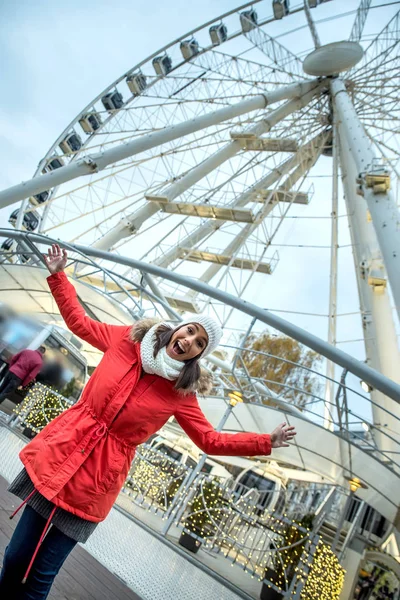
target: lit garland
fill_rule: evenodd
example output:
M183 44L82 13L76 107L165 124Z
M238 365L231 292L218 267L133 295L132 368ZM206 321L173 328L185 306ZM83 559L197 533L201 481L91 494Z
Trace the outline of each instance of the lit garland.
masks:
M186 531L202 539L206 538L215 534L221 526L225 515L223 497L222 491L218 484L217 480L209 478L203 478L197 488L195 496L190 505L189 513L184 522L184 527Z
M36 382L31 388L22 402L13 411L19 416L21 423L26 425L36 433L40 432L46 425L65 410L71 406L72 402L45 385Z
M300 598L303 600L336 600L339 598L344 582L345 571L339 562L337 557L329 547L320 541L318 545L312 562L307 565L311 567L308 573L303 570L298 574L300 581L307 581L301 593Z
M288 514L278 515L268 512L264 513L261 518L256 512L256 505L247 497L234 497L228 484L212 476L200 473L191 487L181 489L181 484L190 469L159 451L144 444L138 447L138 451L123 489L136 503L151 512L164 514L173 499L181 506L187 503L188 496L193 497L181 518L180 524L186 532L202 542L206 547L222 553L224 557L231 561L231 566L237 564L253 578L257 577L259 581L264 580L266 563L273 567L279 561L284 562L284 570L279 568L273 583L276 588L286 589L286 581L288 574L304 580L307 576L301 567L304 545L309 539L311 523L291 519ZM313 556L307 554L307 565L311 568ZM274 538L277 543L275 547L269 545Z
M145 444L138 447L136 456L133 462L128 476L124 484L123 491L129 495L136 503L156 513L165 511L177 495L186 474L190 470L185 466L175 461L161 452L148 447ZM179 494L180 497L184 491L182 490Z

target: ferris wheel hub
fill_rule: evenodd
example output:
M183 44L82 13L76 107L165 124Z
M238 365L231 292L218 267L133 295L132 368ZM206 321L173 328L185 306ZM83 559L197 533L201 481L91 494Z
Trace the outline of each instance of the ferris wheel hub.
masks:
M362 58L364 51L360 44L356 42L346 41L340 41L321 46L309 54L303 61L303 68L305 73L314 76L331 76L348 70L356 65Z

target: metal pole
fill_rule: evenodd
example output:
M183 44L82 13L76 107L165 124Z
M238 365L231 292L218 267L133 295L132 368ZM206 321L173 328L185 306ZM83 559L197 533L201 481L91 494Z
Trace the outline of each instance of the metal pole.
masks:
M308 0L304 0L304 8L307 20L312 37L314 42L315 48L320 48L321 44L317 30L313 20L312 17L308 2Z
M190 487L202 469L208 456L207 454L203 453L202 457L194 469L188 473L178 490L173 501L167 511L165 517L167 521L161 531L161 535L166 535L176 518L178 520L186 507L184 500L186 496L186 492ZM233 409L233 405L229 404L215 430L219 432L222 430Z
M332 169L332 185L331 240L330 273L330 284L328 322L328 344L336 345L337 293L338 257L338 145L336 124L334 120L332 132L332 158L333 162ZM326 370L325 401L324 410L324 427L332 431L334 430L332 415L333 411L334 393L335 365L333 361L327 361Z
M115 254L85 246L70 243L65 246L93 257L130 267L176 283L186 288L190 288L229 305L248 315L252 316L304 344L320 354L334 361L390 397L400 404L400 386L378 372L344 352L330 345L325 341L276 315L269 311L219 289L214 288L196 279L185 276L171 270L161 268L153 264L126 257L119 256ZM62 248L63 242L41 235L0 229L0 236L21 239L28 237L36 243L58 243Z
M348 496L347 496L345 504L338 523L336 531L335 536L332 542L331 548L333 552L337 553L336 549L339 541L341 532L349 509L354 496L354 492L350 491Z
M385 171L381 168L377 169L375 155L346 89L344 81L339 78L331 80L332 101L335 108L341 142L346 144L355 162L359 181L353 180L349 183L355 189L360 185L359 191L363 194L368 208L383 257L396 307L400 318L400 215L393 195L387 187L388 181L386 176L386 184L378 185L376 184L385 180Z
M258 95L254 97L215 111L143 136L125 144L121 144L105 151L82 158L56 170L7 189L0 193L0 209L23 199L55 187L61 184L78 177L100 171L109 165L152 148L241 115L256 110L263 109L269 104L296 97L301 92L303 84L292 84L277 89L272 92Z
M236 155L243 147L243 140L239 139L234 139L191 170L176 182L160 193L164 201L172 201L200 180L226 161ZM259 122L242 132L249 135L260 136L270 131L272 127L289 115L298 110L306 106L321 90L321 85L317 85L313 81L312 84L301 84L302 95L285 103L277 109L267 114ZM160 195L155 192L154 197L158 197ZM149 198L153 195L149 193Z
M346 144L340 134L339 139L339 155L344 195L349 223L355 269L361 312L364 341L367 364L396 382L400 382L399 371L400 355L389 295L386 283L386 275L376 233L372 223L368 222L364 199L358 195L352 183L356 177L356 165ZM373 419L375 426L375 440L379 449L385 451L396 451L393 442L384 434L385 426L394 431L398 429L395 419L379 407L386 409L400 417L400 409L376 389L371 390Z
M343 558L344 553L347 547L351 542L356 532L357 527L365 513L365 511L368 505L366 505L365 501L360 501L356 514L343 542L341 550L338 553L338 558L340 562Z

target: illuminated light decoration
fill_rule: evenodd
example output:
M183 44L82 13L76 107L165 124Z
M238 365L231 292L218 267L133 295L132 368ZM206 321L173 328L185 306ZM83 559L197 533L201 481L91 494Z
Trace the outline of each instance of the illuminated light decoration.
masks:
M349 486L352 493L356 493L360 488L367 489L367 487L360 479L356 477L353 477L348 479Z
M318 544L308 575L303 571L303 577L305 584L300 596L300 600L338 600L344 583L345 570L340 564L337 557L327 545L320 541Z
M230 392L228 395L230 399L230 404L233 408L234 407L239 403L242 403L243 401L242 393L239 391L233 390L235 391Z
M70 407L73 403L69 400L49 387L39 383L35 383L31 388L22 402L13 411L19 418L21 423L28 427L36 433L40 432L46 425L65 410Z

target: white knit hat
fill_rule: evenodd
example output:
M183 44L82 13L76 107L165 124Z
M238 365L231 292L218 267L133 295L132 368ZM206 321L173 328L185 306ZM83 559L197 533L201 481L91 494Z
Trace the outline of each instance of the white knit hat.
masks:
M208 336L208 343L206 347L201 356L203 358L215 350L218 346L223 334L222 328L220 326L213 318L207 315L196 315L191 318L187 318L175 326L180 327L184 325L192 323L196 323L202 326L205 330Z

